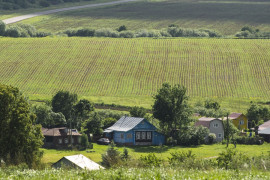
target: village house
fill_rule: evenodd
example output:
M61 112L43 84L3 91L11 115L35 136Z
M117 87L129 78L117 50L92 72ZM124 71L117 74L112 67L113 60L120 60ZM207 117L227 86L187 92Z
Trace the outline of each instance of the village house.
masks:
M64 148L71 144L70 140L71 140L72 137L72 145L78 145L80 144L80 140L81 134L75 129L69 129L65 127L60 127L62 128L49 128L51 129L46 128L42 128L42 132L44 137L44 147L47 148Z
M232 121L232 122L239 130L248 129L248 119L244 114L240 113L233 113L228 116L229 118L229 119L233 120Z
M258 131L259 136L263 137L266 142L270 143L270 120L268 121L267 121L261 125L259 126Z
M131 145L157 145L164 144L165 142L165 136L160 133L156 131L158 129L144 118L133 117L123 116L112 126L104 130L105 137L106 137L114 141L114 142L118 144Z
M209 129L210 133L214 133L216 136L216 140L214 141L218 142L222 141L224 137L224 129L222 120L217 118L215 118L203 117L199 119L195 124L195 126L200 126L200 125L204 127L207 127Z

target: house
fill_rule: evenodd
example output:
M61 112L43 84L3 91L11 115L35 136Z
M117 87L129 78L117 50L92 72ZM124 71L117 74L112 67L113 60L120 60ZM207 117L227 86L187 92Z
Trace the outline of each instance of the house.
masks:
M241 130L246 129L248 129L248 119L244 114L240 113L233 113L228 116L229 118L230 119L231 119L233 124L239 129Z
M198 119L198 120L195 124L195 126L200 126L200 125L208 128L210 132L210 133L214 133L216 136L216 142L219 142L223 140L224 136L224 129L222 120L217 118L201 117L203 118Z
M42 132L44 137L44 147L47 148L64 148L68 146L68 145L72 143L70 142L72 136L72 142L73 145L77 145L80 144L80 140L81 134L75 129L69 129L65 127L60 127L62 128L49 128L51 129L46 128L42 128Z
M81 154L78 155L66 156L62 158L58 161L52 165L52 167L57 168L64 168L62 167L74 168L90 170L98 170L103 169L105 168L101 166L88 158Z
M105 136L114 141L114 142L118 144L131 145L157 145L164 144L165 142L165 136L160 133L156 131L156 127L146 120L147 119L135 117L122 116L116 123L110 127L104 130Z
M261 125L259 126L258 131L259 136L263 137L266 142L270 143L270 120L268 121L267 121Z

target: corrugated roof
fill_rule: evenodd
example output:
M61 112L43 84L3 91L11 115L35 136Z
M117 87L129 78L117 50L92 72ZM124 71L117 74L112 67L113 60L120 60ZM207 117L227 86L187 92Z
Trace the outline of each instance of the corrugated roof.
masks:
M58 128L52 128L50 129L46 128L42 128L42 132L44 136L61 136L70 135L70 131L69 130L71 129L68 129L65 127L62 127ZM81 135L76 129L72 129L72 135L75 136L81 136ZM65 129L67 129L67 131L69 133L65 133Z
M231 119L236 119L242 115L242 113L231 113L228 117Z
M144 118L132 117L124 116L120 118L115 124L110 127L106 129L105 130L104 132L121 131L126 132L132 129L136 126L141 122L145 119Z
M270 128L270 120L268 121L267 121L261 125L259 126L259 130L264 130L262 129Z
M83 169L91 170L95 170L104 169L104 167L100 166L100 165L93 161L81 154L77 155L67 156L63 157L65 158L78 166Z
M198 119L200 120L198 121L211 121L219 118L206 117L202 117ZM219 120L221 120L220 118Z
M257 134L266 134L270 135L270 128L266 128L257 132L259 133Z
M222 120L218 118L205 117L201 117L203 118L199 118L199 119L195 124L195 126L201 126L199 125L209 128L210 126L210 122L213 120Z

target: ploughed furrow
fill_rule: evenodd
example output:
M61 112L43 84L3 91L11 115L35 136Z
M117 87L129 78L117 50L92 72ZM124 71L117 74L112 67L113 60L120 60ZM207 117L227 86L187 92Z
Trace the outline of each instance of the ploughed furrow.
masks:
M188 95L192 97L241 97L245 98L254 97L269 99L270 95L270 40L211 39L190 39L186 38L168 39L152 39L148 38L128 39L121 38L117 39L110 38L0 38L0 82L16 86L29 95L37 94L41 96L50 96L59 90L68 90L85 97L92 96L125 97L150 96L154 95L164 82L183 85L187 88Z

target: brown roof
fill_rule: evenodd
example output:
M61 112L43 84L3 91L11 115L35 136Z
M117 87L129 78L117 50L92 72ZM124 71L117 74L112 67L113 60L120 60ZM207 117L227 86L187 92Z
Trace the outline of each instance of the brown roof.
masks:
M259 127L259 131L267 128L270 128L270 120L268 121L267 121L261 125Z
M65 127L62 127L58 128L52 128L50 129L46 128L42 128L42 132L44 136L63 136L70 135L70 129L68 129ZM75 136L81 136L81 135L76 129L72 129L72 135Z
M201 117L203 118L199 118L199 119L195 124L195 126L201 126L199 125L209 128L210 126L210 122L213 120L218 119L216 120L220 120L222 119L215 118L205 117Z
M230 119L236 119L242 115L242 113L233 113L228 116Z

